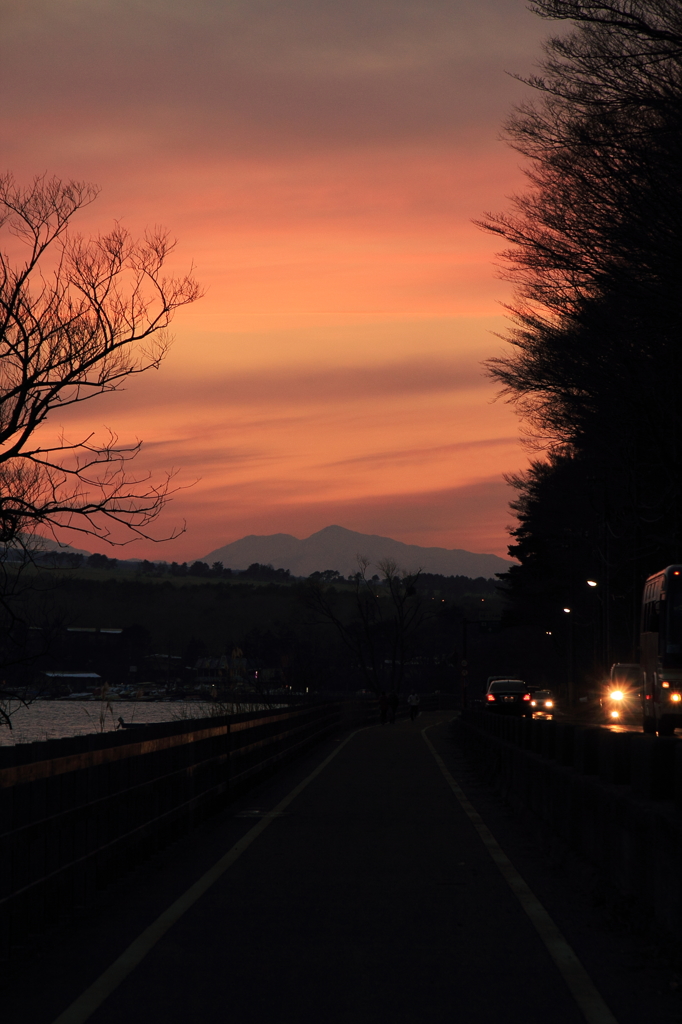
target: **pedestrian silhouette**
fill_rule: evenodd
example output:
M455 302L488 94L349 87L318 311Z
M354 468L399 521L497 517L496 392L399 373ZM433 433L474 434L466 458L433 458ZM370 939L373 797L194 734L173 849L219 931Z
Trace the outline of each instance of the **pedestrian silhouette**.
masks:
M419 709L420 699L419 694L413 693L408 696L407 701L410 708L410 720L414 722L419 714Z
M396 714L396 712L399 705L399 698L397 693L393 690L388 694L388 718L390 723L394 725Z

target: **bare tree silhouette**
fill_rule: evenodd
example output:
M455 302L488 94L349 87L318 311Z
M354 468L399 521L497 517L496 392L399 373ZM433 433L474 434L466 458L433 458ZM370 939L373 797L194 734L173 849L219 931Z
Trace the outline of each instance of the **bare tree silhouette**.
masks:
M386 558L379 562L380 577L369 578L370 560L362 555L357 555L358 571L353 577L355 616L349 619L340 609L335 588L317 575L308 578L301 593L305 605L337 630L346 647L350 650L369 688L378 693L384 690L401 691L407 664L415 652L419 631L426 615L424 603L415 586L421 571L409 572L400 569L394 561Z
M147 474L131 476L126 467L139 451L140 443L120 446L115 433L98 442L93 434L50 441L43 428L51 414L121 387L128 377L159 366L169 346L168 328L175 310L199 297L199 288L193 277L166 277L164 266L175 245L164 230L155 229L136 241L118 223L107 233L88 239L70 230L73 216L96 199L97 189L84 183L41 177L22 189L8 173L0 178L0 228L6 245L0 253L0 545L21 545L23 536L41 527L53 530L64 526L110 540L112 526L122 526L137 536L149 536L148 529L168 499L171 476L154 483Z

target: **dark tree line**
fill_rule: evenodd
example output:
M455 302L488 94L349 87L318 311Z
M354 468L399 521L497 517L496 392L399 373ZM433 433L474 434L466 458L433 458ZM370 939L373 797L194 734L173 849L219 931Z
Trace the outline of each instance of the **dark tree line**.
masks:
M141 565L141 572L163 574L167 571L170 575L180 577L191 576L205 578L229 578L232 574L230 569L224 567L222 562L216 560L212 565L198 560L190 564L172 562L169 566L165 563L152 563L146 560Z
M5 689L22 698L63 685L45 683L44 671L95 671L111 686L153 680L182 687L194 684L193 670L200 658L229 663L229 676L222 677L222 686L245 683L269 689L285 685L298 692L353 692L359 689L417 689L453 692L459 685L462 656L481 660L480 676L518 664L515 651L500 650L488 659L488 648L505 640L498 628L502 604L492 581L456 579L457 595L447 590L453 579L432 575L425 587L419 575L399 572L392 563L384 563L378 585L365 568L364 581L250 580L241 575L228 579L173 580L169 575L64 573L60 587L51 586L52 569L44 570L49 584L41 591L39 581L17 599L21 622L41 623L39 628L24 627L24 656L17 664L4 666L5 686L0 685L0 709ZM134 680L129 666L136 665Z
M517 612L555 628L563 605L570 606L583 636L580 658L596 667L609 659L630 660L635 654L636 610L645 576L682 557L682 312L679 301L682 266L682 4L677 0L613 0L609 2L538 0L533 7L542 18L574 21L573 30L548 41L539 73L527 80L539 97L516 111L507 126L509 140L527 158L529 188L514 200L511 214L488 217L486 227L512 243L504 255L508 275L516 286L510 354L490 361L489 370L525 420L528 441L538 454L527 473L512 479L518 523L510 551L521 563L508 574ZM585 580L597 581L596 595L589 592Z
M221 561L216 561L210 564L198 560L190 564L186 563L179 564L174 562L169 566L164 563L142 563L142 572L156 571L159 575L167 571L174 576L192 576L204 578L232 578L232 570L224 566ZM285 569L276 569L270 564L252 563L247 569L240 572L239 576L244 579L265 582L285 582L291 579L290 571Z

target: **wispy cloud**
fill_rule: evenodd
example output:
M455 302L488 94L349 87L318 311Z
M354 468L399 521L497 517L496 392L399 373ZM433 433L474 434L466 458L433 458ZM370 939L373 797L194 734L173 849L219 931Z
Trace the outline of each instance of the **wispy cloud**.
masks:
M149 387L150 379L145 380L145 408L194 406L201 410L215 404L224 407L275 405L279 407L323 404L415 395L465 391L476 388L491 388L482 367L472 360L437 358L429 355L400 361L383 360L363 365L330 366L290 365L217 372L209 367L179 376L164 371ZM136 387L115 397L117 407L122 409L138 400Z
M329 467L347 465L396 462L407 462L414 459L433 458L478 448L494 448L502 446L518 446L518 437L509 436L496 438L472 440L443 445L419 448L377 452L324 464Z

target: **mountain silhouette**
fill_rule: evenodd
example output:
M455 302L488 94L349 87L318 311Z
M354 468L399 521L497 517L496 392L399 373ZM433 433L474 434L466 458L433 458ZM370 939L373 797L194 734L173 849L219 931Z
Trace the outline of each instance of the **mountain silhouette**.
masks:
M346 576L357 571L357 555L366 556L372 564L371 575L379 561L386 558L392 559L401 568L411 571L421 568L424 572L463 576L491 578L497 573L504 572L514 563L493 554L477 554L465 550L409 545L386 537L362 534L333 524L301 540L289 534L279 534L260 536L250 535L216 549L200 559L205 562L221 561L228 568L241 570L256 562L290 570L294 576L309 576L312 572L334 569Z

